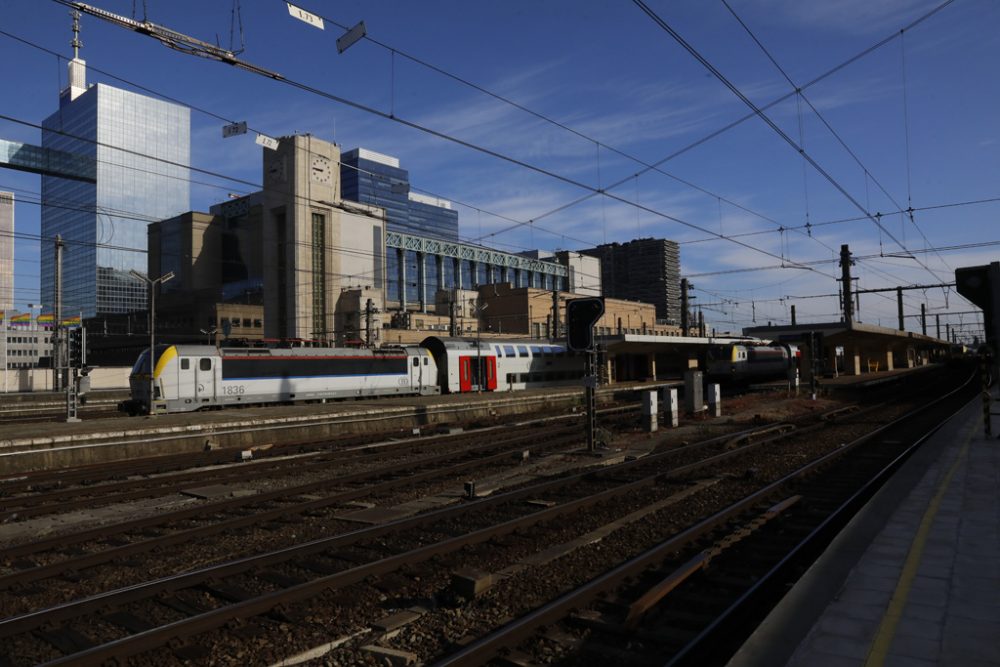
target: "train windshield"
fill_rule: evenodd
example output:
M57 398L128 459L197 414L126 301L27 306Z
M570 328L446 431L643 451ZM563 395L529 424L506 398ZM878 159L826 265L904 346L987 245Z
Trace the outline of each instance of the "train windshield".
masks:
M132 368L131 375L149 375L150 371L149 358L149 348L142 352ZM163 353L169 346L165 345L161 346L159 344L156 348L156 359L158 360Z

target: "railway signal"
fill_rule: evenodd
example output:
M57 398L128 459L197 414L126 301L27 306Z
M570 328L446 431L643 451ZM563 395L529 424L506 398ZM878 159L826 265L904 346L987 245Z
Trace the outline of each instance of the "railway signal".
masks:
M589 297L569 300L566 302L567 322L567 346L574 351L583 352L592 350L594 345L593 334L593 326L605 312L604 299L596 297Z
M596 416L596 392L597 378L595 372L595 355L593 333L593 326L605 312L604 299L595 297L568 300L566 304L567 336L567 345L571 350L585 353L586 363L585 378L585 398L587 414L587 439L588 451L595 452Z
M68 337L68 366L71 368L80 368L86 365L86 334L82 325L69 330Z

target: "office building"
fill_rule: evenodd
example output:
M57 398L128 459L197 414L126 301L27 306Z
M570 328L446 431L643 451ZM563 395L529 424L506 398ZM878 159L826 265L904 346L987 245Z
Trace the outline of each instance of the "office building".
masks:
M41 234L46 240L60 234L65 244L62 267L64 314L82 314L87 317L146 309L147 283L129 274L131 270L146 274L147 224L183 213L190 208L189 170L190 154L190 110L181 106L103 84L86 86L85 63L78 57L69 62L69 85L61 92L59 109L43 121L42 146L88 157L96 161L96 184L42 175ZM41 301L49 308L54 302L55 280L55 252L52 246L43 246L41 254Z
M14 194L10 192L0 192L0 311L8 315L14 305L13 293L14 283Z
M621 243L604 244L591 249L579 250L581 254L595 257L600 260L601 289L605 297L640 301L655 305L657 320L674 326L680 324L680 270L679 247L676 242L664 239L647 238Z
M340 200L339 149L336 145L308 135L280 137L277 150L263 149L263 191L211 206L210 213L190 212L149 225L149 274L158 276L173 271L176 277L160 287L157 299L157 332L175 337L206 341L228 338L298 339L330 344L372 339L372 345L381 341L381 319L364 315L371 299L371 311L383 311L385 239L385 213L381 208Z
M357 148L342 154L341 161L342 196L346 200L382 207L386 213L387 230L448 241L459 241L458 213L448 201L410 192L409 172L401 167L397 158L362 148ZM437 290L454 287L460 282L451 264L444 266L442 277L433 272L426 272L424 286L412 280L422 272L415 251L408 251L388 253L386 266L387 288L387 300L414 303L420 302L421 287L427 293L434 294ZM412 277L406 282L406 295L400 293L400 275ZM463 284L471 284L473 276L466 275ZM405 264L401 272L400 257Z

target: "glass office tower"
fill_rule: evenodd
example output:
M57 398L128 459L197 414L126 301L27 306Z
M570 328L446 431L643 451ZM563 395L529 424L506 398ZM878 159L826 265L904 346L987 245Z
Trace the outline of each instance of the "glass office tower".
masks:
M181 106L101 84L68 88L60 98L60 109L43 121L42 147L85 155L96 160L96 185L49 176L42 176L41 246L41 301L50 312L54 301L55 268L54 235L61 234L65 244L63 255L63 317L82 313L84 317L146 309L148 285L130 274L130 270L147 273L147 227L150 222L170 218L190 209L189 165L190 159L190 110Z
M459 241L458 213L449 202L410 193L408 170L400 168L398 159L362 148L357 148L341 154L341 194L343 199L383 207L387 213L387 230L451 241ZM395 249L388 248L386 257L387 299L399 300L400 293L399 276L399 260ZM416 252L406 250L405 255L407 282L406 293L408 302L413 303L418 299L418 273ZM453 286L455 282L450 262L445 265L445 285L438 285L435 271L428 265L425 275L427 293L433 295L436 289Z

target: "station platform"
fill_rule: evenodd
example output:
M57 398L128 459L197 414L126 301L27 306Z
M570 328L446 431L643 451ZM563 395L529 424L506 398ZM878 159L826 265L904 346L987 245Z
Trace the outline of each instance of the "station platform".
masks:
M977 397L930 437L847 526L729 662L730 667L788 666L793 667L959 666L964 667L1000 666L1000 438L1000 416L992 416L992 437L985 436L982 401ZM994 387L992 413L1000 412Z

